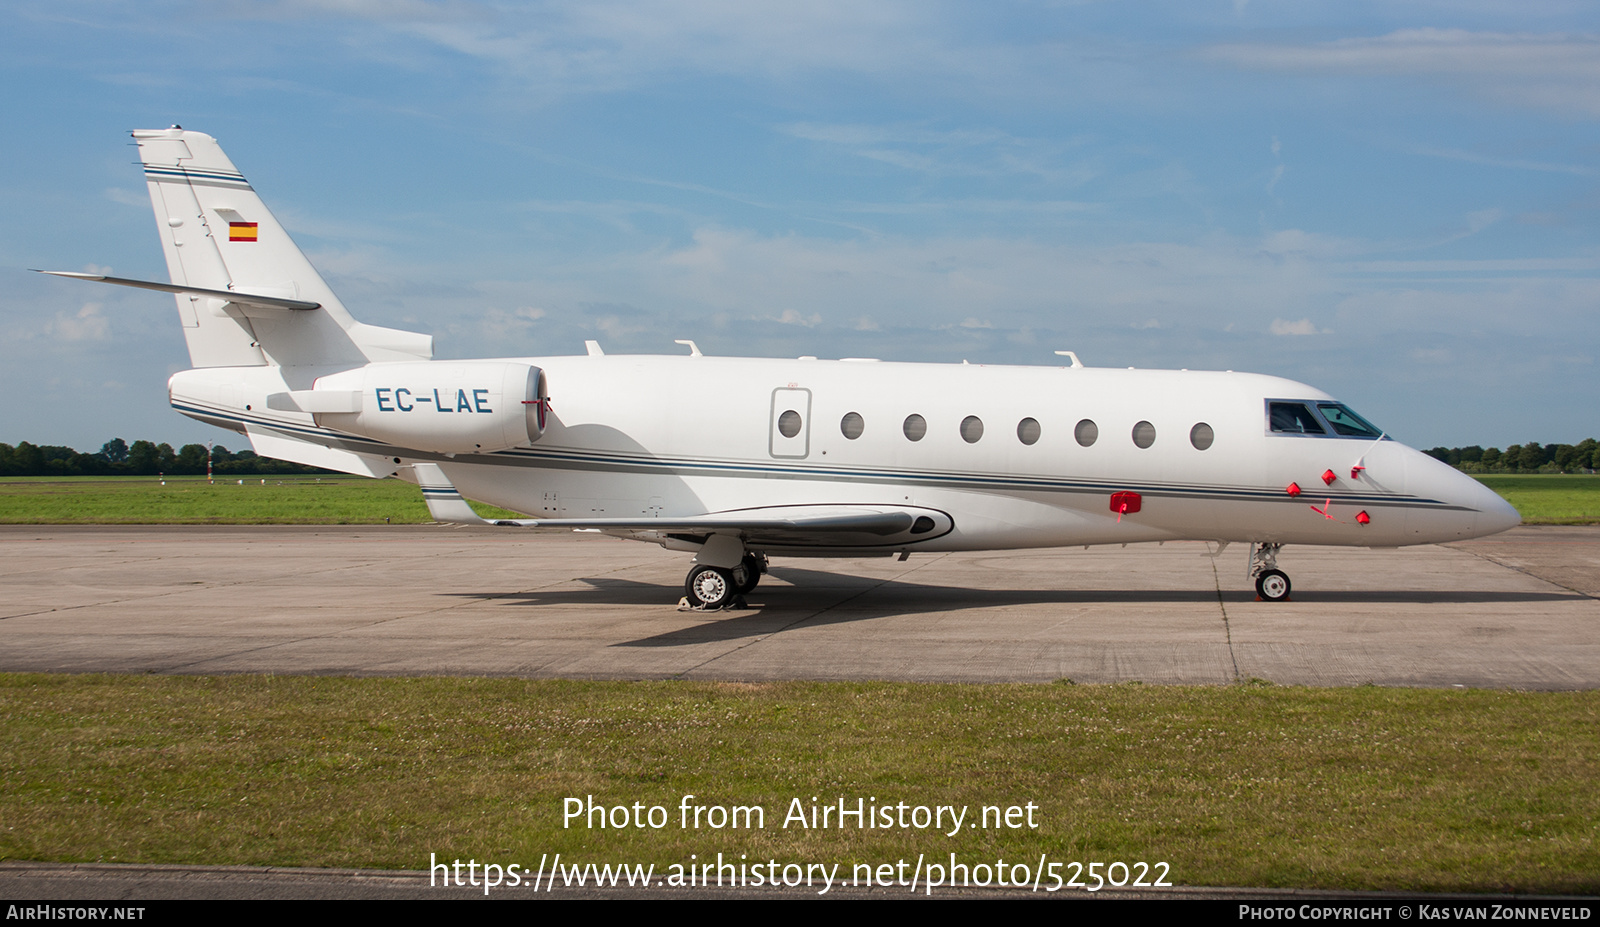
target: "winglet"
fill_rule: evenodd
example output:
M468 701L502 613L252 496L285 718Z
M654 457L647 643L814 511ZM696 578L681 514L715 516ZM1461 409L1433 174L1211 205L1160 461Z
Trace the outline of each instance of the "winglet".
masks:
M491 524L479 516L459 493L437 464L420 462L413 465L425 502L433 518L440 522L474 525L487 525Z

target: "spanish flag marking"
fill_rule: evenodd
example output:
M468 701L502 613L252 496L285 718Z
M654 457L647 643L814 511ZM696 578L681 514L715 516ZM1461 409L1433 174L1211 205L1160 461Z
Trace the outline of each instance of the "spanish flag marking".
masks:
M258 240L258 222L229 222L229 242L254 242Z

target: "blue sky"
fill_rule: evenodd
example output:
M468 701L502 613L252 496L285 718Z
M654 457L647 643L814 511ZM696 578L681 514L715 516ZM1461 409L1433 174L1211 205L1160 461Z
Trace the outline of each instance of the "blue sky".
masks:
M1414 446L1573 441L1600 434L1594 399L1600 316L1600 11L1585 3L1226 3L650 2L521 3L335 0L121 3L23 0L0 11L0 110L13 134L13 169L1 184L0 441L68 444L90 451L112 436L245 446L240 437L186 420L165 405L165 378L188 365L170 298L30 275L30 267L167 279L129 130L180 124L215 136L360 320L435 333L440 357L579 353L588 337L617 352L679 352L672 339L693 337L707 353L1045 365L1070 348L1091 365L1236 369L1292 376L1333 393Z

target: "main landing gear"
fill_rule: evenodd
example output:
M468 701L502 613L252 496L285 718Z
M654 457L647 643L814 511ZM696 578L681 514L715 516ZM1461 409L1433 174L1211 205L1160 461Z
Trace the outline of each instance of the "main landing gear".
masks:
M767 560L764 555L745 553L738 566L731 569L704 564L693 566L686 579L685 592L689 606L699 609L710 610L741 606L740 598L755 589L763 573L767 572Z
M1282 571L1276 568L1276 557L1282 546L1280 543L1252 543L1249 575L1254 579L1257 593L1261 600L1272 602L1286 601L1289 597L1291 588L1289 577Z

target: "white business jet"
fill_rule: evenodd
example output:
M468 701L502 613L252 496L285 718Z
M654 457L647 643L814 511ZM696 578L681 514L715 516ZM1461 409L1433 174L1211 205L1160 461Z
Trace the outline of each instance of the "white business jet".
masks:
M1288 599L1291 582L1275 561L1283 544L1385 547L1457 540L1500 532L1520 523L1512 507L1478 482L1390 438L1334 397L1296 381L1245 373L1090 368L1066 351L1064 366L1032 367L710 357L686 340L687 356L606 355L595 341L580 355L433 361L431 336L363 324L352 317L212 137L177 127L135 132L172 283L72 273L61 275L174 293L193 366L168 382L172 407L193 418L246 434L260 455L351 473L415 481L437 520L485 525L463 497L533 516L492 525L601 531L695 554L685 593L696 607L725 607L755 587L771 556L844 557L1182 540L1249 543L1249 575L1263 600Z

